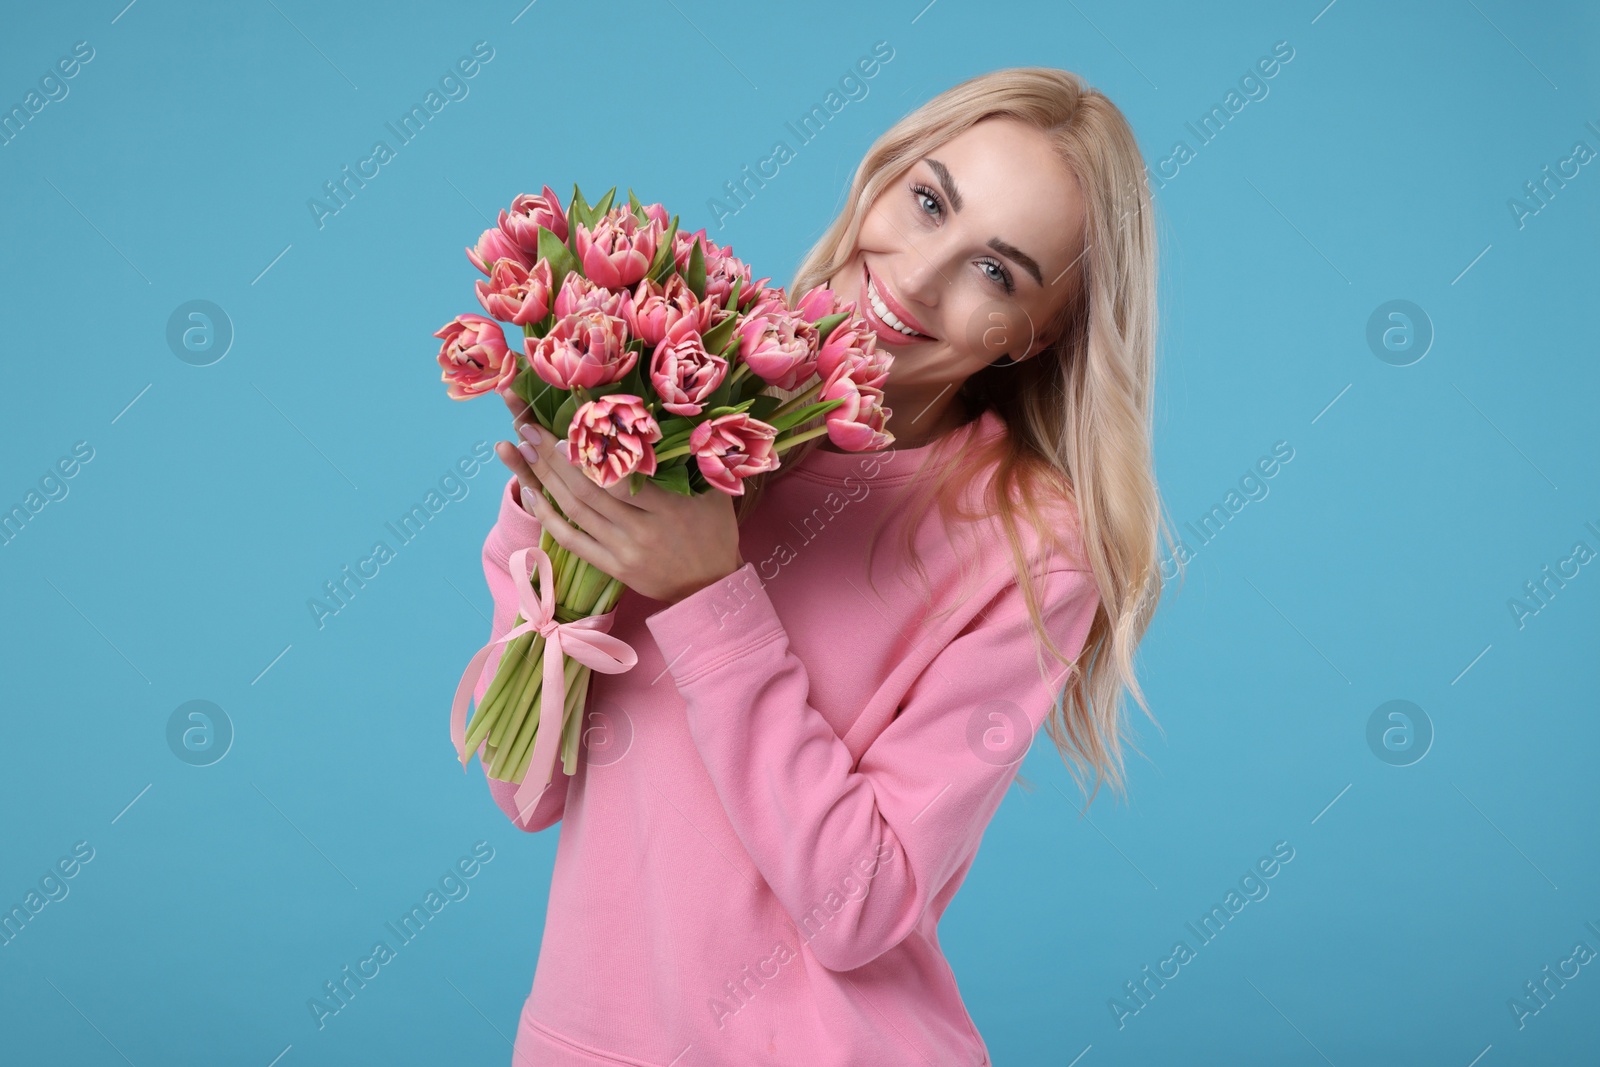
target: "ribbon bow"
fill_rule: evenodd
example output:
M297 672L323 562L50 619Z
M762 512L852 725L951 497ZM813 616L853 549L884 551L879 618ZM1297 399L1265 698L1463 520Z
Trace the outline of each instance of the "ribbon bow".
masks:
M618 674L634 668L638 658L632 646L608 633L616 610L563 623L555 622L553 566L548 554L536 546L515 551L509 558L509 570L517 589L519 612L524 621L479 649L466 667L453 699L451 727L453 744L464 766L470 758L465 748L466 717L473 692L495 644L505 643L531 630L544 635L543 672L535 740L528 768L514 798L524 821L553 779L566 696L565 659L567 655L601 673ZM539 578L537 594L529 581L528 556L536 561Z

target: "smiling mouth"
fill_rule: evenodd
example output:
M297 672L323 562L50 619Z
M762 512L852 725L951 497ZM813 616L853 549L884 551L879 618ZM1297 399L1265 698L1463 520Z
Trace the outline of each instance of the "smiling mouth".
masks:
M899 334L910 339L932 339L927 335L919 332L905 325L889 308L883 299L876 286L875 280L869 271L866 271L866 294L874 312L881 321Z

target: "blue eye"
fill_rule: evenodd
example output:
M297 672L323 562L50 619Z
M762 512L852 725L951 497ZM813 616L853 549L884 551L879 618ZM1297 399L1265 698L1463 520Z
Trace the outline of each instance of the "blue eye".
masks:
M993 267L1000 273L996 274L984 274L987 279L1000 285L1007 294L1013 293L1015 288L1014 279L1010 271L997 261L987 260L984 265ZM937 193L925 185L914 184L910 187L920 207L926 212L923 201L931 200L936 211L942 213L942 202Z

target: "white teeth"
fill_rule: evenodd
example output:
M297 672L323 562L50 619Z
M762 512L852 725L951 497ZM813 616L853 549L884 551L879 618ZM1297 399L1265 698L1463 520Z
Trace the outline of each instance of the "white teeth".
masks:
M879 295L874 281L869 278L867 292L873 308L882 320L897 331L907 336L924 336L917 332L907 327L890 311Z

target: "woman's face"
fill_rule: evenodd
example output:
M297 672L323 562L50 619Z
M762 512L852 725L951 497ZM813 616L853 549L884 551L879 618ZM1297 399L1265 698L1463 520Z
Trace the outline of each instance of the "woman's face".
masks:
M829 281L839 298L853 301L879 335L879 347L894 356L889 389L958 383L1004 354L1020 361L1052 340L1036 333L1063 306L1079 279L1084 210L1076 178L1039 131L1021 121L997 116L980 121L918 160L904 177L887 187L866 212L852 257ZM894 323L879 317L885 306ZM879 302L869 299L868 280Z

